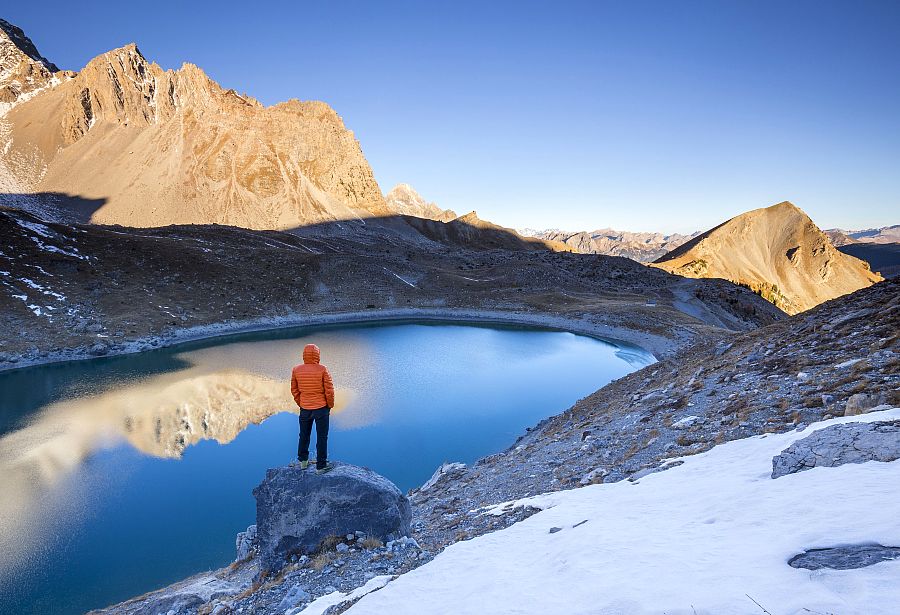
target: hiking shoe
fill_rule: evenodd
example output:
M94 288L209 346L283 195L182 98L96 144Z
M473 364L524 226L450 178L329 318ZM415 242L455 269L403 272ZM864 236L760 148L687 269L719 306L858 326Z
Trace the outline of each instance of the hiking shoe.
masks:
M302 470L306 470L307 469L309 465L309 461L308 460L306 461L301 461L300 463L300 467Z
M332 470L335 466L333 463L329 462L324 466L316 469L316 473L319 474L323 474L328 472Z

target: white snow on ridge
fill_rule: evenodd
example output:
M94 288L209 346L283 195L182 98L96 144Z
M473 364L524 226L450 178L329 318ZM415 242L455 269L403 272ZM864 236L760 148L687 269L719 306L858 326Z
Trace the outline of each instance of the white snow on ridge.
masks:
M42 250L53 253L57 253L66 256L72 257L81 260L90 260L89 257L79 254L77 248L71 247L71 251L64 250L55 246L46 244L36 237L30 236L28 237Z
M900 547L899 498L900 462L848 464L833 468L820 467L771 480L772 457L816 429L839 423L900 419L900 408L820 422L800 432L755 437L723 444L703 454L681 459L684 465L631 482L624 481L553 493L518 501L544 510L506 529L452 545L431 562L396 579L379 591L366 596L346 612L351 615L380 614L449 614L517 613L717 615L721 613L795 615L817 613L894 614L900 601L900 560L891 561L853 570L805 570L788 567L787 559L810 548L873 542Z

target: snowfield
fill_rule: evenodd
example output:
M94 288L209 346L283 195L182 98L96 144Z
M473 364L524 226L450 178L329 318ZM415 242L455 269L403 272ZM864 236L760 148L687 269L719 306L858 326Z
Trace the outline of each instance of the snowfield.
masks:
M630 482L597 485L548 494L515 502L540 507L542 511L504 530L453 545L429 563L402 576L366 596L346 612L350 614L454 614L476 613L713 615L732 614L810 615L893 614L900 612L900 559L857 569L808 571L787 566L790 557L812 548L871 542L900 547L900 461L819 467L772 480L772 458L794 442L823 427L839 423L900 419L900 409L888 409L860 416L839 418L817 423L800 432L755 437L726 443L700 455L682 458L683 465Z

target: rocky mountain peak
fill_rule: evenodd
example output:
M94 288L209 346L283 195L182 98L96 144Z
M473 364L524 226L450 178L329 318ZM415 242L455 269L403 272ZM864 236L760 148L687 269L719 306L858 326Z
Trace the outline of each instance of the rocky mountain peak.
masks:
M17 47L19 51L32 60L43 65L49 72L57 72L61 69L40 54L31 39L27 37L22 29L0 18L0 45L7 42Z
M442 209L433 202L428 202L410 185L406 183L400 183L393 187L385 196L385 200L389 209L395 213L446 222L457 218L455 211Z
M865 262L838 251L831 243L827 235L799 208L787 200L775 205L743 213L695 237L655 261L654 265L676 274L696 278L724 278L750 288L789 314L801 312L830 299L864 288L882 279L879 275L872 273Z
M54 73L60 71L58 67L40 54L34 44L25 34L22 29L0 18L0 105L11 106L30 94L46 87L50 84Z
M64 140L67 145L73 143L82 137L99 121L110 121L123 125L136 124L145 125L170 117L175 108L174 87L165 88L163 96L159 96L160 82L164 76L172 77L171 71L165 73L158 65L148 62L134 42L100 55L90 61L77 77L74 95L67 97L63 125Z
M11 129L7 143L0 145L0 167L15 168L18 184L35 191L90 195L103 200L103 208L90 214L89 221L130 226L218 223L258 229L287 229L325 221L386 215L390 213L357 140L336 112L324 102L294 100L266 107L250 96L220 86L199 67L188 62L176 70L166 70L147 59L134 43L98 55L68 82L21 104L7 114Z

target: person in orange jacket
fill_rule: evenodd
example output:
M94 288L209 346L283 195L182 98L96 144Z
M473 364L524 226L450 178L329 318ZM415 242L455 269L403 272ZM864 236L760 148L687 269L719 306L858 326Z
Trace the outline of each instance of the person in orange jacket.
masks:
M332 378L327 368L320 364L320 349L314 344L307 344L303 351L303 363L292 368L291 391L296 404L300 407L299 422L299 437L297 458L303 470L309 466L309 449L313 423L316 428L316 467L318 473L324 473L333 468L333 464L327 462L327 445L330 409L334 406L334 390Z

